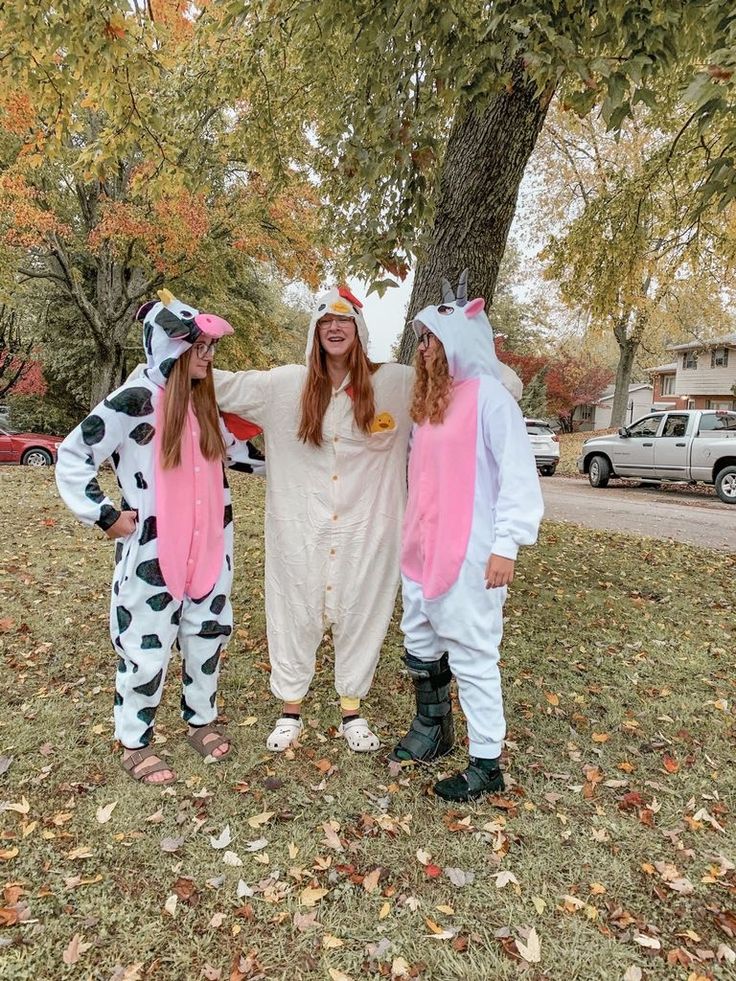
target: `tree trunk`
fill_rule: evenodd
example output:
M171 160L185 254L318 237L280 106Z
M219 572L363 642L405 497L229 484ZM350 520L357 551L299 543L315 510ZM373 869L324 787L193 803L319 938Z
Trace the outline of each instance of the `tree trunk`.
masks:
M619 349L619 359L616 372L615 387L610 424L613 429L627 425L634 420L628 419L629 390L635 357L642 339L648 318L644 312L638 311L635 315L634 326L629 335L627 328L631 312L619 318L614 327L614 333Z
M103 349L98 346L98 359L94 366L90 391L90 408L93 408L124 381L126 372L124 349L122 344L113 341L110 346Z
M552 89L539 95L525 77L521 63L514 67L512 89L497 94L482 114L471 107L458 112L450 133L439 185L432 236L426 253L417 267L409 310L412 316L427 305L440 302L440 279L445 275L454 286L464 267L469 267L469 297L483 296L490 306L524 171L544 121L552 94ZM407 364L413 356L415 341L412 330L406 328L399 349L399 360Z

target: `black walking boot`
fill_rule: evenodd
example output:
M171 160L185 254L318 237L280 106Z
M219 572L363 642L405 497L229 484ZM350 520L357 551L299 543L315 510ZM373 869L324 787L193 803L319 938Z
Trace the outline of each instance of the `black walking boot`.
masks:
M434 787L435 794L444 800L452 802L465 802L479 798L488 793L496 793L504 789L504 780L499 764L501 758L491 759L478 758L470 756L469 765L465 770L437 782Z
M451 751L454 745L454 730L450 690L452 676L449 666L448 654L444 653L438 660L430 662L423 661L407 653L403 659L414 684L416 700L416 715L407 733L399 742L389 756L391 760L403 762L429 762Z

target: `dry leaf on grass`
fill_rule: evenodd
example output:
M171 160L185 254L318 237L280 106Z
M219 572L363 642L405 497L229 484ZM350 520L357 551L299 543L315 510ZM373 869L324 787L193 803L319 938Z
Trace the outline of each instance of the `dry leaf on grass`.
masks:
M235 852L231 851L226 851L223 856L223 863L231 867L239 867L243 865L243 863L239 856Z
M84 953L92 947L92 943L83 942L81 935L77 933L73 937L64 951L62 957L64 963L70 966L76 964Z
M177 894L173 894L169 895L164 905L164 909L169 915L173 917L175 916L178 900Z
M96 819L99 824L103 824L108 823L117 804L117 800L106 805L98 807L96 813Z
M233 841L229 824L227 824L219 836L217 837L210 836L209 840L212 848L218 850L226 848Z
M299 900L302 905L309 907L316 905L322 898L328 894L329 890L324 888L319 888L307 887L300 894Z
M518 951L522 958L529 963L539 963L541 960L541 944L535 928L532 928L529 932L525 943L516 938L515 944Z
M378 885L381 873L381 866L374 869L363 878L363 889L369 894L375 891Z
M185 842L185 838L182 835L177 837L166 837L162 839L160 844L161 850L167 853L175 853L178 849L182 847Z

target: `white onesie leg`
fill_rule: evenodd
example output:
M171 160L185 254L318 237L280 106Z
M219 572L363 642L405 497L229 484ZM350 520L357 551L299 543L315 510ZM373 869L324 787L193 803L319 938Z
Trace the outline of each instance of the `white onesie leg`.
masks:
M419 585L403 576L404 612L402 624L407 652L424 661L436 660L447 649L451 669L457 681L459 698L467 721L471 756L496 759L501 753L506 730L499 667L499 650L503 627L503 607L507 589L485 590L484 564L465 560L457 582L439 599L425 600Z

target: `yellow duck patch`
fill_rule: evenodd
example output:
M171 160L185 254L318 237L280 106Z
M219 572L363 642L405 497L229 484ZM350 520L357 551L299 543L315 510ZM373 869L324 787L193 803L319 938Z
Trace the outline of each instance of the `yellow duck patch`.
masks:
M353 310L349 304L343 300L339 299L331 303L329 308L330 312L340 314L352 314Z
M377 433L390 431L396 428L395 420L391 414L387 412L384 412L377 415L373 420L370 427L371 433Z

